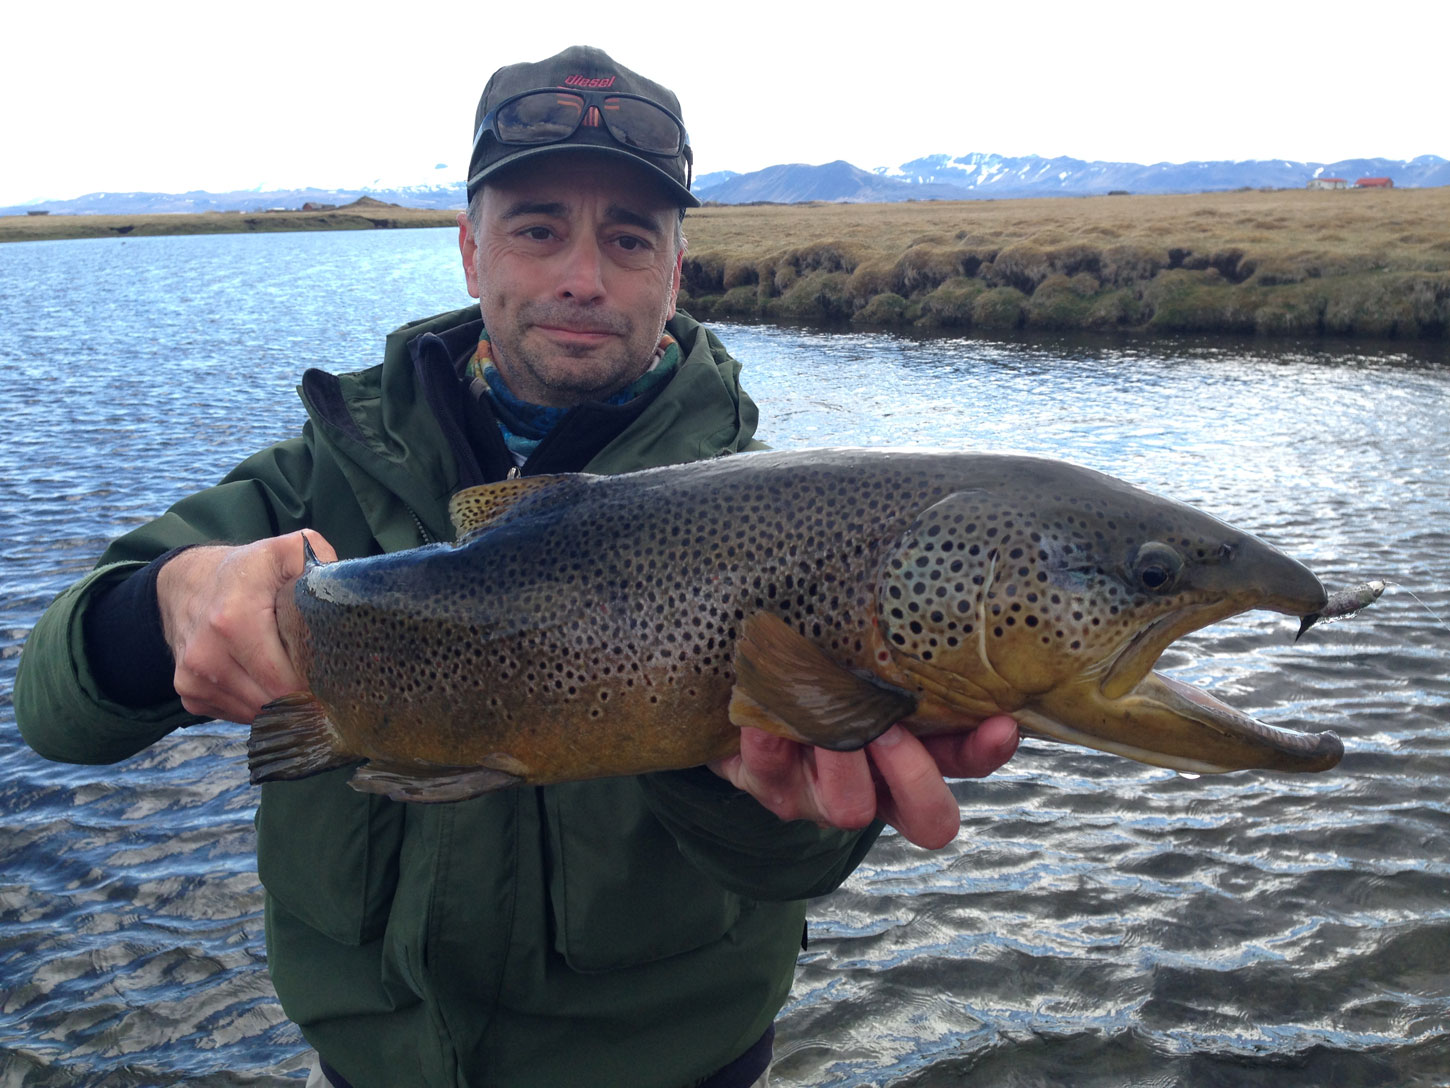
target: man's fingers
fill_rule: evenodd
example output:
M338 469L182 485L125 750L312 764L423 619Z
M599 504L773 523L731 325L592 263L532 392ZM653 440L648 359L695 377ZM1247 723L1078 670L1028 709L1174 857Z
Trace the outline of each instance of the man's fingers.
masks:
M711 763L712 769L740 789L748 793L777 816L787 820L801 818L798 800L801 787L801 746L789 740L752 728L741 728L740 754Z
M864 753L859 751L841 752L816 748L813 752L811 782L818 811L814 818L831 826L846 829L864 828L875 818L877 810L876 793L870 766Z
M712 764L715 771L756 798L763 806L784 820L808 820L837 827L856 828L867 826L875 814L875 792L868 763L862 753L842 753L817 749L749 727L741 729L741 755Z
M741 730L740 754L711 763L712 769L784 820L807 819L830 826L848 829L862 828L878 817L895 827L909 841L934 850L952 841L960 828L959 806L944 778L986 776L1011 757L1017 746L1017 726L1010 717L999 716L989 719L970 733L919 739L898 723L871 743L864 752L839 752L809 747L749 727Z
M800 746L792 741L758 729L746 727L741 730L741 759L753 779L759 783L783 786L792 782L798 772L798 763Z
M173 684L185 707L193 713L250 722L265 703L305 687L282 643L277 623L277 598L305 568L304 534L321 562L336 561L336 552L318 532L305 530L235 548L209 547L182 552L163 567L156 585L165 633L177 665Z
M222 667L217 677L237 697L249 704L258 696L265 702L305 687L286 653L277 630L274 593L264 597L240 592L225 599L211 618L203 643L210 652L224 654L233 667ZM259 585L271 585L266 580Z
M886 820L911 842L930 849L941 847L952 841L960 827L959 807L935 761L919 740L898 723L869 745L870 757L881 777L881 787L886 796L881 807Z
M258 709L272 698L252 679L238 662L229 660L222 663L209 663L198 669L178 665L174 677L174 686L185 710L199 716L216 718L249 724Z
M975 729L967 733L939 735L923 738L923 743L936 761L941 773L948 778L971 778L987 776L1007 762L1016 752L1019 740L1018 728L1014 719L1004 715L998 715L985 720Z

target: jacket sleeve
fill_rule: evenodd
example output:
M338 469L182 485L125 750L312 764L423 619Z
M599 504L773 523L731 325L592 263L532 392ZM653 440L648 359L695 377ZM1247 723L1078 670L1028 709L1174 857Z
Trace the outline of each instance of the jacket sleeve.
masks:
M242 543L289 532L308 524L312 467L307 440L299 438L273 447L248 459L219 484L180 501L162 516L117 539L106 550L95 569L55 599L28 636L17 671L14 690L15 717L22 736L37 753L52 760L77 763L115 763L138 752L176 729L203 720L186 712L175 695L152 706L132 707L118 702L98 684L85 641L87 606L121 582L144 571L150 561L181 545L209 543Z
M656 818L670 832L683 856L723 887L756 900L804 899L824 895L837 888L864 858L884 826L876 821L860 832L822 828L809 821L783 821L752 798L703 767L689 770L654 774L641 778L646 801Z

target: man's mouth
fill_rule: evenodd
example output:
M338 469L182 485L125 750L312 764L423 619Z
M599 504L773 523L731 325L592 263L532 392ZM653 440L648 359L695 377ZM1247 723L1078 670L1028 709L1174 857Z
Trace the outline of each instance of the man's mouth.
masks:
M586 327L551 325L535 325L536 330L548 339L561 346L578 349L589 348L604 343L618 335L610 330L596 327Z
M537 326L552 333L570 335L614 335L613 331L608 328L580 326L548 325Z

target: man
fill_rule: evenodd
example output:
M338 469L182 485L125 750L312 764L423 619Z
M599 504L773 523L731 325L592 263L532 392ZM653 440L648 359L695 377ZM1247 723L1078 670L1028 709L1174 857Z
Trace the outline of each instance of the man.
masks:
M592 49L576 47L546 61L500 68L482 94L459 239L466 279L480 306L419 321L390 335L380 367L338 377L309 370L300 389L310 417L303 435L251 457L223 481L110 545L95 571L56 600L30 636L16 683L16 716L29 743L49 758L86 762L119 761L177 728L214 716L249 723L266 701L302 688L275 630L275 595L301 571L304 532L323 560L401 549L450 536L445 504L456 489L520 472L618 472L736 452L752 445L756 409L738 385L739 366L707 330L675 310L684 250L679 220L690 205L690 151L674 95ZM503 791L457 804L410 806L350 790L347 769L262 787L257 823L271 975L284 1008L322 1055L314 1082L341 1085L747 1085L764 1075L774 1020L790 985L808 897L833 890L862 858L885 820L922 845L941 846L957 833L957 807L941 775L985 775L1011 755L1016 727L1000 718L965 737L919 741L897 725L863 753L825 753L746 730L740 754L708 769Z

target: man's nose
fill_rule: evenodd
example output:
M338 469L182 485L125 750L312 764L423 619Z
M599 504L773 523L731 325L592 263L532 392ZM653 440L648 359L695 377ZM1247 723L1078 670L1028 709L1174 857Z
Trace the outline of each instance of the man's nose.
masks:
M578 302L594 301L604 295L603 275L604 256L596 240L592 238L584 238L576 241L565 254L565 269L558 288L560 296Z

